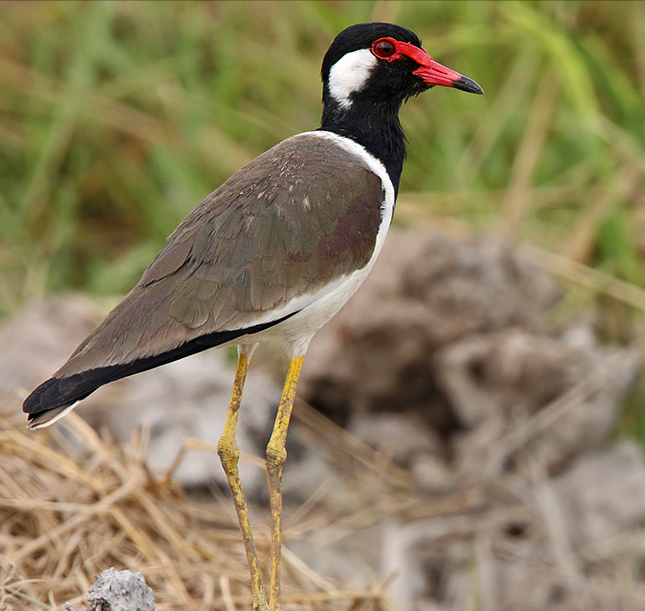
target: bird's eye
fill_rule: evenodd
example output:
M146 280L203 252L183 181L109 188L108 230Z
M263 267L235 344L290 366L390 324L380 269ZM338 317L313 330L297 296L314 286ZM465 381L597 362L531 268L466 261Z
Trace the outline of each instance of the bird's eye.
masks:
M396 52L396 48L394 44L391 40L387 39L382 39L375 41L372 45L372 51L375 56L381 59L387 59L392 57Z

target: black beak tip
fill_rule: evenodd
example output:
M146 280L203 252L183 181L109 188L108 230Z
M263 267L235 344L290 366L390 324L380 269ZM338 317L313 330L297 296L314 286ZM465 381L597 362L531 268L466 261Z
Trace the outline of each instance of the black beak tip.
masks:
M484 94L483 88L473 80L464 76L460 76L459 80L455 81L453 87L460 90L471 93L478 94Z

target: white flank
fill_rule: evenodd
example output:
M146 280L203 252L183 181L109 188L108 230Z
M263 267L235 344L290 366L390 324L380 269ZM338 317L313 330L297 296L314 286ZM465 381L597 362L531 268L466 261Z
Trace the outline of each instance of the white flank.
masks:
M331 95L343 108L347 108L351 106L351 94L361 89L369 77L378 60L376 58L369 49L361 49L346 54L331 67L328 81L329 91Z

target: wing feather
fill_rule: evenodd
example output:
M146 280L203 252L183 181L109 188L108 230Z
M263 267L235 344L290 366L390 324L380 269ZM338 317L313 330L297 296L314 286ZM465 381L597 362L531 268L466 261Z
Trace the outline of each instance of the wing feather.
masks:
M266 318L268 312L285 306L294 298L320 290L328 282L364 267L371 257L380 225L384 190L380 179L359 156L349 152L334 142L314 134L303 134L289 139L263 154L229 179L193 210L170 236L165 245L135 287L78 348L67 363L54 375L58 377L164 353L203 335L249 327Z

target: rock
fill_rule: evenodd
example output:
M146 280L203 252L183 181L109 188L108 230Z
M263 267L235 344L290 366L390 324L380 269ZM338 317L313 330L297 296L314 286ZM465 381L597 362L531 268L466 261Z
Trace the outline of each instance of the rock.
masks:
M134 573L128 570L118 571L111 567L98 575L95 582L90 588L87 595L89 606L87 611L147 611L155 611L156 607L152 592L145 582L143 575L139 572Z
M638 529L645 521L645 465L641 449L632 440L622 440L614 445L588 453L578 461L565 473L555 479L554 484L567 510L568 526L578 547L605 544L620 534Z
M316 335L309 349L300 392L315 406L341 423L355 410L397 412L422 407L426 419L441 429L453 429L455 424L450 407L436 385L435 374L431 359L437 350L466 336L518 326L528 329L539 329L544 312L555 303L560 293L558 287L550 277L516 256L508 245L499 241L481 238L456 239L423 231L398 231L392 230L381 254L366 282L334 319Z
M409 413L395 414L389 413L359 414L351 420L347 428L348 431L403 466L409 466L412 458L420 453L442 456L446 455L446 449L436 432L415 412Z
M445 491L454 488L455 484L453 473L447 462L447 447L438 434L418 412L406 412L398 414L388 413L364 413L359 411L356 415L352 416L346 428L352 434L398 464L409 469L414 481L421 489L431 492Z
M455 461L460 471L480 478L483 465L488 476L513 468L522 453L528 450L533 458L554 472L577 455L597 445L615 426L621 405L620 399L638 381L642 362L639 348L618 349L570 347L562 338L537 335L523 330L513 328L485 335L480 334L465 338L439 351L434 360L438 385L450 399L456 416L465 428L454 436Z
M419 232L393 232L366 283L347 305L311 342L300 392L310 403L378 448L395 445L394 459L407 467L416 461L415 455L426 451L416 437L443 439L444 448L438 455L450 456L459 474L477 479L484 472L489 476L513 469L520 453L529 448L534 458L552 470L559 469L578 454L598 444L615 426L621 398L637 382L641 367L641 348L598 347L592 319L587 314L555 331L546 331L543 320L561 293L553 280L500 241L481 238L459 239ZM378 414L395 414L400 434L384 426ZM415 434L403 432L415 428Z

